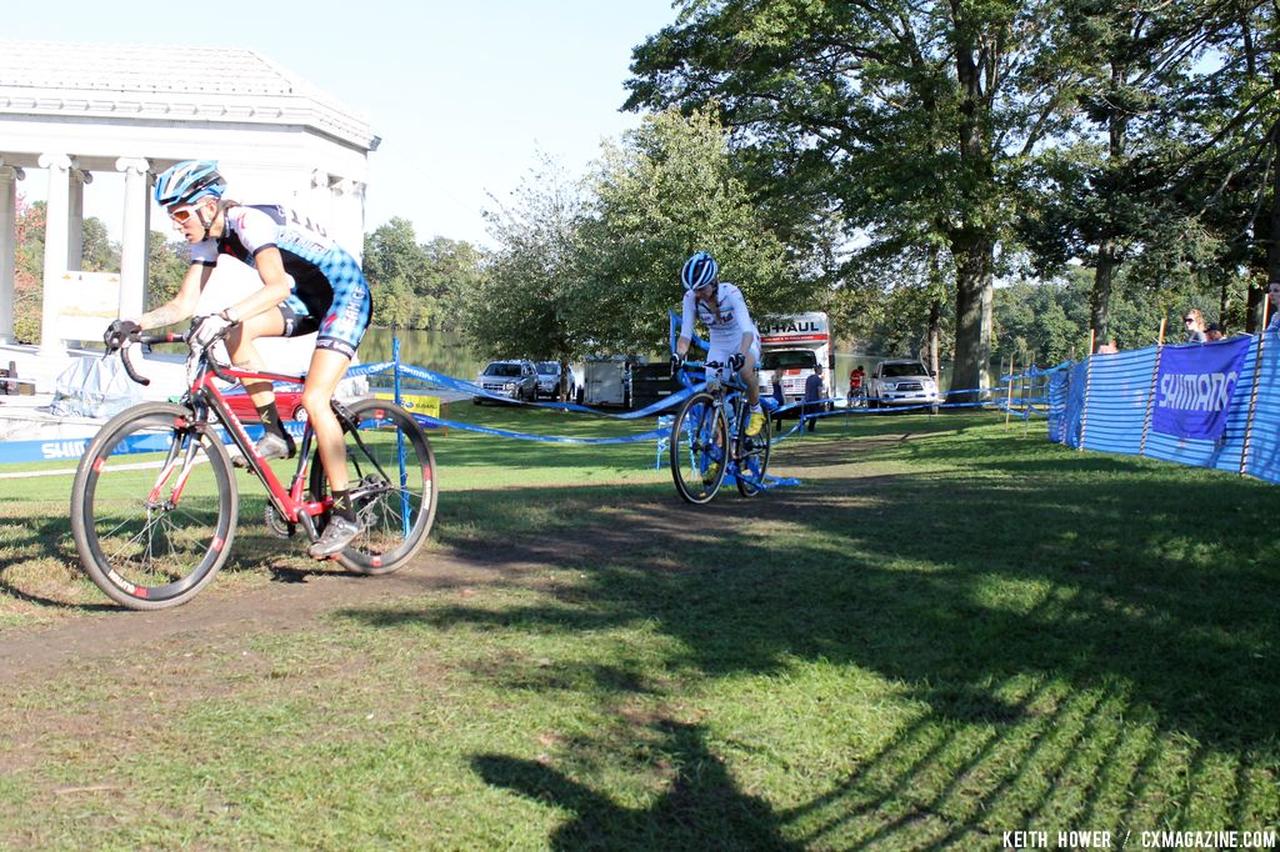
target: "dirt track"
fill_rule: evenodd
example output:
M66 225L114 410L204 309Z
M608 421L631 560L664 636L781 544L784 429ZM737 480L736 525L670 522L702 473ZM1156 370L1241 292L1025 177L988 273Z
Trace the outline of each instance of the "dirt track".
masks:
M387 601L432 590L479 587L540 566L594 562L707 526L709 521L722 532L743 531L748 525L772 518L786 519L817 506L853 499L876 481L874 477L857 478L850 463L855 443L839 441L813 445L793 444L782 457L777 473L803 479L802 488L781 488L751 502L751 512L741 512L745 504L730 485L709 507L688 507L674 496L630 505L626 522L588 528L570 542L531 541L464 551L441 548L426 551L400 572L380 577L354 576L324 567L314 572L283 569L274 572L274 580L249 592L222 588L217 580L191 603L173 609L150 612L114 611L72 616L52 626L33 630L8 630L0 644L0 679L37 678L71 659L81 663L99 658L127 656L160 641L178 639L193 647L252 632L287 632L311 625L326 611L362 602ZM857 450L908 439L904 435L859 440Z

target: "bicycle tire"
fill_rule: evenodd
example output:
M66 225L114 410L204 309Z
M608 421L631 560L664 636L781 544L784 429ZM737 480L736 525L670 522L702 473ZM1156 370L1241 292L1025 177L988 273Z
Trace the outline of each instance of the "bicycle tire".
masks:
M705 504L713 498L721 486L727 469L728 431L724 413L709 392L692 394L681 406L672 424L669 442L670 467L677 492L686 502L698 505Z
M121 412L101 428L80 459L72 489L70 515L73 537L84 569L93 582L112 600L132 610L157 610L186 603L212 580L229 556L237 524L238 492L228 455L215 431L204 431L201 425L191 423L191 409L168 403L144 403Z
M427 436L416 420L401 407L385 400L363 399L348 406L361 437L357 443L346 421L342 424L354 507L365 529L337 558L350 571L373 575L391 573L404 565L426 543L436 515L438 493L434 456ZM315 499L322 499L330 490L318 449L311 468L310 490ZM400 469L400 447L404 447L404 469ZM323 532L324 522L317 518L317 532ZM399 475L399 485L387 478Z
M764 490L764 480L769 462L771 447L771 428L770 417L766 411L766 417L760 432L754 436L742 435L735 479L739 493L745 497L752 497Z

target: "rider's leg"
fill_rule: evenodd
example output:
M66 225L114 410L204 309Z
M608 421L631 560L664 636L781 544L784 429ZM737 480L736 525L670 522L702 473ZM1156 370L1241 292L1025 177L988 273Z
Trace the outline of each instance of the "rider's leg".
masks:
M746 434L753 437L758 434L763 427L765 418L761 407L757 373L755 364L756 354L753 347L752 356L738 373L747 387L747 393L750 414Z
M757 372L754 363L745 363L739 374L747 387L748 400L753 410L758 410L760 397L759 390Z
M332 491L336 495L340 492L345 493L349 487L346 463L346 454L341 426L330 405L335 389L349 366L350 360L345 354L329 349L317 349L313 353L302 396L302 402L315 435L319 454Z
M285 328L283 316L278 308L272 309L247 319L233 328L227 336L226 342L233 365L238 368L255 371L263 371L265 367L253 341L261 337L278 337L284 334ZM262 419L264 426L279 433L284 433L275 403L275 396L269 380L245 380L242 384Z

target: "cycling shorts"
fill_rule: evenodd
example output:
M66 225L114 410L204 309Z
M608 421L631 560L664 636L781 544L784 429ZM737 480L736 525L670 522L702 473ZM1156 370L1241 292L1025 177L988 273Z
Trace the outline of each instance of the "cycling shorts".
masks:
M331 253L318 268L326 286L317 286L321 281L309 281L310 286L297 286L291 294L279 307L285 323L284 337L295 337L319 331L316 348L339 352L349 359L353 357L371 321L372 313L370 290L360 268L352 257L344 252L337 251Z
M706 377L710 379L712 372L718 372L722 380L728 375L728 363L731 356L739 351L736 347L732 348L726 347L722 348L713 344L709 350L706 359L706 363L717 362L726 366L717 371L710 368L706 368ZM755 337L747 353L747 363L754 365L758 370L760 358L760 347L759 338Z

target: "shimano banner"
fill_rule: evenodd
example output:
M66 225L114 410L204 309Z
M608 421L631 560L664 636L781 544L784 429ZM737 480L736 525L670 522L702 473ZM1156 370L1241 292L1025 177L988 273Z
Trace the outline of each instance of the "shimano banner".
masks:
M1153 430L1183 438L1217 440L1221 438L1226 427L1228 406L1253 337L1241 336L1233 340L1204 345L1166 346L1161 354L1152 424Z

